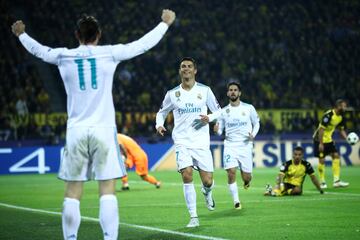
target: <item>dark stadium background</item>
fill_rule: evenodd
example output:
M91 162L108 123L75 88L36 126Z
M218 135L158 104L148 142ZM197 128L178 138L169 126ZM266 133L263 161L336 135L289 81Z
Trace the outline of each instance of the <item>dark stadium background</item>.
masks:
M137 39L156 25L160 20L160 13L163 8L173 9L177 15L177 20L165 37L155 48L143 55L119 65L116 72L113 90L118 126L118 130L135 137L141 141L156 142L160 141L154 130L154 117L167 90L179 84L178 71L179 60L186 55L196 59L199 68L197 80L211 86L222 107L227 104L226 83L232 80L238 80L243 86L242 100L254 104L261 117L261 128L259 138L289 138L310 139L323 111L328 109L337 98L344 98L349 101L350 108L346 115L348 129L359 133L360 127L360 60L360 31L360 1L329 1L197 1L193 0L185 1L172 0L164 1L94 1L76 0L10 1L0 0L0 107L0 146L18 146L52 144L63 144L66 125L66 98L63 85L56 67L42 62L26 52L17 39L11 32L10 26L16 19L22 19L26 25L26 31L39 42L47 46L73 48L79 46L74 36L75 23L82 13L93 14L100 21L103 32L101 44L126 43ZM16 104L21 100L26 102L28 113L17 109Z

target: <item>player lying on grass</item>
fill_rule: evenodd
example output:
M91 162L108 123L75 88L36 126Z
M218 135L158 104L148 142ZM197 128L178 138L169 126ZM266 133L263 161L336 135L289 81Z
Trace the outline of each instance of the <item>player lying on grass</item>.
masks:
M129 169L135 166L135 171L143 180L155 185L157 189L161 187L161 182L154 177L148 174L148 159L147 155L143 149L139 145L135 140L128 136L123 134L117 134L117 138L120 148L121 152L125 159L124 159L126 167ZM128 177L127 175L122 178L122 190L129 190Z
M313 183L322 195L324 193L320 186L320 184L318 180L310 163L304 160L303 157L304 149L299 146L294 149L293 154L293 158L285 163L280 167L280 171L276 179L276 184L274 188L268 184L265 191L264 195L269 196L299 195L303 194L302 193L302 189L303 183L305 179L306 174L309 175Z

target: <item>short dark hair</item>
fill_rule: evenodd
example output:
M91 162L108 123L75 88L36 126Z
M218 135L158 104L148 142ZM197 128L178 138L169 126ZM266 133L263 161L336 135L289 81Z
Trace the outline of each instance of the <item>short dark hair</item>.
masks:
M76 30L79 40L85 44L90 43L95 41L97 36L101 31L100 25L99 24L97 20L94 16L90 16L86 14L83 14L81 18L77 21Z
M337 99L335 102L335 107L337 107L341 105L342 103L346 103L346 100L342 99Z
M182 62L185 61L191 61L193 64L195 69L197 69L197 65L195 60L191 57L183 57L180 62L180 66Z
M238 87L239 91L241 91L241 86L239 82L235 81L231 81L227 84L227 88L228 90L230 86L235 85Z
M296 146L294 149L294 151L302 151L300 152L304 153L304 148L300 146Z

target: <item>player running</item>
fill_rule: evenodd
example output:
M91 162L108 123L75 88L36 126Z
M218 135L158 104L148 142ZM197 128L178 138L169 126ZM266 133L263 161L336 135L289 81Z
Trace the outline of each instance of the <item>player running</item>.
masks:
M238 188L236 180L236 170L240 169L241 176L244 184L244 189L249 188L252 177L253 161L253 151L254 139L258 132L260 127L260 123L258 115L253 105L240 101L241 91L241 87L239 83L235 82L230 82L227 87L227 96L229 99L229 104L221 110L221 115L214 127L214 131L220 136L225 128L225 135L223 161L224 168L227 172L229 190L233 199L235 209L241 209L242 207L238 194Z
M160 109L156 116L156 130L162 137L166 130L163 125L168 113L172 110L174 117L174 127L172 136L175 146L176 159L178 170L181 174L183 182L183 188L186 204L191 218L187 227L195 227L199 226L196 204L196 194L193 182L193 168L199 171L200 177L203 185L201 190L204 195L208 209L212 211L215 209L215 203L212 196L212 190L214 186L213 175L214 168L212 155L210 149L210 139L208 122L215 119L216 115L207 115L208 107L213 113L220 112L220 107L213 93L209 87L195 81L195 76L197 73L197 68L195 60L191 58L183 58L180 63L179 73L181 80L181 84L166 93L164 100Z

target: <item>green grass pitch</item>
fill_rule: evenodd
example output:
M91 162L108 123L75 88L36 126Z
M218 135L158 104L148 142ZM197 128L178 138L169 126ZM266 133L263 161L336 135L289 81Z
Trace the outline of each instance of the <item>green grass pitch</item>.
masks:
M254 169L252 183L250 189L244 191L238 174L239 195L243 206L243 210L235 210L226 183L226 174L224 170L217 170L214 175L215 181L214 198L216 202L216 210L212 212L207 210L204 199L200 191L200 181L197 172L193 172L197 193L197 205L200 223L200 227L193 229L184 228L190 219L184 201L180 174L175 171L165 171L151 173L164 183L160 189L142 181L134 172L129 173L130 191L118 191L117 196L119 201L120 221L119 239L272 239L360 239L360 167L342 167L342 179L350 182L350 187L343 189L335 189L331 187L331 168L326 169L328 183L330 187L324 195L320 195L312 184L308 176L305 181L303 196L295 197L263 197L264 187L267 182L273 185L278 169ZM13 239L62 239L61 220L60 214L63 198L64 185L54 174L36 175L24 175L0 176L0 239L8 240ZM103 239L98 221L98 191L96 182L87 182L85 186L84 194L81 203L81 213L83 217L78 236L79 239L96 240ZM122 187L119 180L118 188Z

